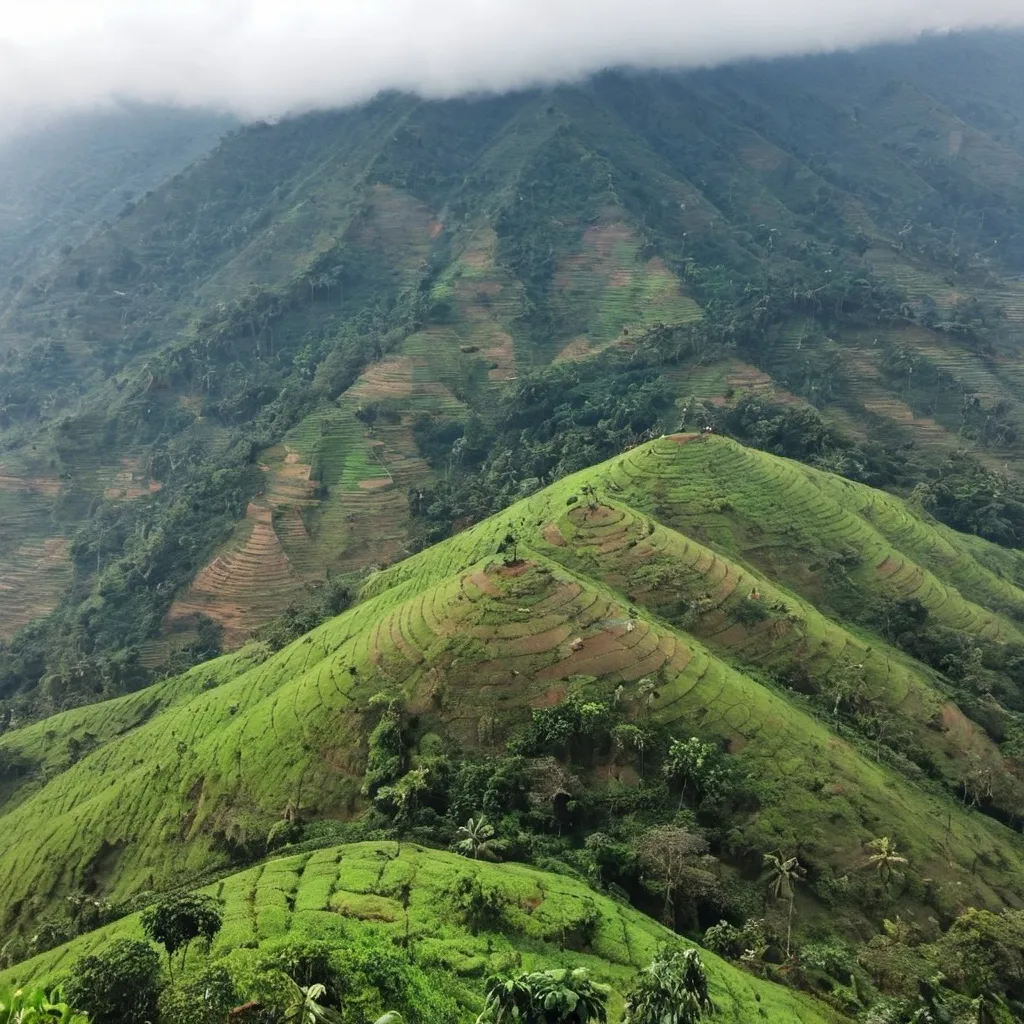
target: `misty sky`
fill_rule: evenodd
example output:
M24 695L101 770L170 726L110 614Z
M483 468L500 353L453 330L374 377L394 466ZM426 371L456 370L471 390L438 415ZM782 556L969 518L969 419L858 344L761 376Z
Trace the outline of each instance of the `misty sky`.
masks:
M435 97L569 79L609 66L684 67L752 56L772 56L910 38L921 32L990 25L1024 26L1023 0L26 0L4 3L0 26L0 125L44 109L67 109L115 97L214 106L255 117L364 100L383 88L402 88Z

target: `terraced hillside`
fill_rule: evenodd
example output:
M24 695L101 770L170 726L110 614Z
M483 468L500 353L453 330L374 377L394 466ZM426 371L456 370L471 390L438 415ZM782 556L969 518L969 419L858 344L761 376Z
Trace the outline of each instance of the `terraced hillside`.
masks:
M432 987L448 996L467 1019L482 1007L482 980L515 964L532 971L558 966L587 967L594 979L611 986L610 1004L613 1020L621 1014L624 992L663 944L678 938L652 920L568 877L544 873L518 864L490 865L404 843L367 843L322 849L313 853L283 858L229 877L206 890L224 900L224 925L210 952L209 961L236 969L283 942L309 938L351 948L371 939L401 943L410 962L427 966ZM756 1014L777 1024L823 1024L844 1019L824 1005L743 972L708 952L701 952L720 1019L741 1022ZM92 933L0 975L18 984L54 982L67 972L77 957L100 950L116 938L141 936L137 915ZM491 890L502 910L488 928L469 930L451 907L456 882L469 877Z
M827 910L831 921L861 934L876 912L849 880L860 875L866 843L879 835L896 836L916 880L894 898L904 915L950 914L969 903L996 908L1024 903L1024 847L1017 826L1023 791L1009 748L1020 703L1018 684L977 664L969 681L949 667L942 672L885 639L882 620L850 617L849 607L912 608L954 637L1003 651L1021 643L1020 557L937 526L889 495L709 435L677 435L646 444L550 487L498 515L367 580L360 604L274 655L253 646L135 694L66 713L0 736L6 774L0 825L8 839L0 853L0 902L8 928L76 890L121 899L259 856L276 820L352 821L370 806L365 772L386 715L399 715L406 769L430 773L439 750L497 757L530 723L532 713L582 696L656 736L699 736L723 751L751 789L730 815L718 851L739 884L763 891L750 874L764 850L796 850L815 881L800 898L805 928ZM611 801L659 784L642 752L601 745L565 769Z
M1019 482L1022 420L1019 346L1024 200L1017 174L1023 154L1009 41L978 36L921 42L918 46L679 75L607 75L570 87L439 103L389 93L359 108L251 125L229 135L203 159L125 206L115 221L58 251L11 294L0 315L0 450L7 526L0 549L0 577L16 582L25 599L3 616L0 699L26 717L125 689L109 662L127 656L146 678L217 648L232 649L281 612L311 603L327 577L358 578L629 444L678 429L694 402L723 415L749 397L798 417L817 415L854 445L885 448L886 472L857 458L822 463L906 493L941 476L951 456ZM516 414L546 389L565 395L534 418ZM990 66L983 85L958 90L956 68ZM49 612L38 632L20 627Z

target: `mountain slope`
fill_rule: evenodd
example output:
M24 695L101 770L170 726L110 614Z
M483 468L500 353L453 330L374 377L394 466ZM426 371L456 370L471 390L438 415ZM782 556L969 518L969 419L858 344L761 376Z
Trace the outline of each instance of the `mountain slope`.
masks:
M626 721L677 738L696 734L722 748L750 786L745 800L728 812L719 853L742 877L767 849L796 849L815 880L807 911L827 899L833 922L859 932L869 910L834 881L858 873L865 843L876 835L896 835L918 879L901 897L908 913L949 913L966 902L1018 906L1024 851L1019 834L999 822L1018 820L1021 782L992 735L964 712L954 682L855 625L844 625L818 563L822 551L848 550L844 583L867 605L913 594L937 621L955 623L967 636L1016 643L1013 620L968 600L943 579L951 563L974 592L1014 611L1018 590L975 559L971 544L913 514L897 500L716 437L682 435L652 442L546 489L494 517L367 580L363 602L273 656L255 646L133 695L10 731L0 741L8 780L0 823L11 840L0 854L0 900L9 927L77 889L121 898L259 855L271 824L290 813L306 818L351 819L367 809L363 779L383 696L402 710L404 757L428 767L434 750L494 756L530 722L531 709L553 707L575 694L604 702ZM657 784L634 754L597 747L573 769L605 796ZM1017 557L989 546L981 554L1010 570Z
M611 1005L615 1014L632 979L666 943L680 941L671 932L633 910L566 877L540 872L517 864L489 865L407 844L369 843L329 848L276 860L227 878L207 891L224 899L224 925L211 950L211 960L238 966L249 950L271 949L282 940L306 937L351 945L370 934L403 945L409 958L438 972L430 979L465 1009L478 1010L482 998L480 980L515 963L529 971L564 965L585 966L595 979L612 986ZM843 1019L822 1004L756 978L702 950L716 1010L723 1020L742 1021L756 1013L778 1024L822 1024ZM77 957L101 949L115 938L142 933L135 915L25 963L3 975L18 984L53 982L69 969ZM482 933L458 922L454 887L461 878L472 878L489 889L501 912Z
M388 94L361 108L248 126L24 284L0 318L4 405L0 413L0 630L5 636L2 695L16 714L34 716L151 681L154 672L236 646L275 616L312 600L327 583L385 564L637 439L757 405L741 436L757 440L758 422L784 412L825 424L833 451L813 453L853 478L902 491L983 472L1000 509L936 499L929 505L949 521L1018 547L1024 540L1019 494L1021 263L1020 137L1012 55L1022 42L977 35L842 55L672 75L603 75L577 86L444 104ZM15 639L18 629L49 611L49 619ZM523 414L545 390L550 407ZM798 450L791 435L766 447ZM986 74L966 79L987 53Z
M0 140L0 180L3 184L3 202L0 206L0 263L4 277L0 283L0 309L15 300L22 285L67 253L120 216L125 216L139 199L212 149L221 135L237 125L232 117L146 105L116 104L109 108L32 125Z

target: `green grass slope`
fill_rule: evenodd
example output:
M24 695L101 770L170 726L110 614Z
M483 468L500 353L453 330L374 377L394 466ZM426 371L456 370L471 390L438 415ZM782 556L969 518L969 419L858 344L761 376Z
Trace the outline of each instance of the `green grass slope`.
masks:
M210 959L230 965L243 961L256 950L284 939L311 938L346 945L369 933L403 944L412 960L446 975L446 989L462 1003L464 1017L470 1020L482 1005L482 982L489 974L521 964L527 970L567 965L587 967L594 978L611 986L610 1007L613 1021L621 1015L625 993L637 971L644 968L663 943L682 941L654 921L572 879L514 864L490 865L408 844L365 843L318 850L314 853L283 858L231 876L205 890L224 899L224 924L211 949ZM710 953L702 952L718 1020L744 1022L756 1018L779 1024L826 1024L844 1019L813 1000L751 976ZM18 984L50 984L59 979L80 955L96 951L116 938L141 936L137 915L91 933L0 974L0 978ZM462 923L452 900L452 887L462 877L471 877L497 892L503 913L476 933Z
M995 906L1023 901L1024 845L1016 833L950 796L961 767L973 757L999 768L1000 753L921 666L828 618L812 563L829 551L854 545L861 563L850 575L869 601L894 585L875 569L887 559L908 559L858 512L832 496L832 479L722 439L681 436L658 440L562 482L367 581L364 602L263 661L246 650L146 692L66 714L0 737L0 753L18 768L0 822L8 841L0 853L0 903L7 923L25 919L72 890L98 891L117 897L167 885L260 853L269 827L293 805L307 818L349 819L361 812L367 733L378 718L370 700L381 691L400 700L409 718L413 752L428 735L454 750L497 752L536 707L552 706L572 691L619 702L628 717L722 742L756 785L759 808L738 826L732 844L741 860L777 847L796 848L818 874L856 870L867 839L892 833L947 907L973 900ZM776 678L803 667L809 688L825 690L836 665L855 661L884 710L904 719L941 764L947 788L877 759L879 750L835 730ZM925 569L907 571L937 615L997 636L1015 636L1011 620L969 602ZM510 528L519 536L519 563L507 566L494 552ZM1012 587L978 564L976 588L1002 594ZM613 759L592 785L631 785ZM754 625L742 611L755 589L767 611ZM655 699L649 709L638 697L638 682L656 680ZM915 545L934 528L921 520ZM934 534L955 551L955 535Z

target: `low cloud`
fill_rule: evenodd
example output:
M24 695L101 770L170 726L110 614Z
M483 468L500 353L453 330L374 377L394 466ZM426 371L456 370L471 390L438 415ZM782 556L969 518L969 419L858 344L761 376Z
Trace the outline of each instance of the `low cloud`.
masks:
M823 51L883 41L906 40L924 32L987 26L1024 26L1021 0L655 0L88 0L31 0L6 13L0 27L0 119L8 123L42 111L82 108L116 98L216 107L254 118L361 101L386 88L409 90L434 98L574 79L609 66L661 68L692 67L743 58Z

